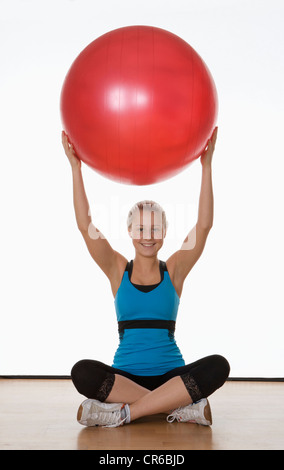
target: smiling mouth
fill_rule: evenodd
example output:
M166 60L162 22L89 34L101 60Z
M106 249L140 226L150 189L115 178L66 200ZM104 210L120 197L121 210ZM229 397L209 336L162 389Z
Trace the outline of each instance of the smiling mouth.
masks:
M141 243L142 246L147 247L151 247L155 245L157 243Z

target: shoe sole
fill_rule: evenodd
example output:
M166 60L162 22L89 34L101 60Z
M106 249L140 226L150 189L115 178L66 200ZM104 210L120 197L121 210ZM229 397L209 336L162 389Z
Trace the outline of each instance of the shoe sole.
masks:
M204 409L204 416L207 421L208 421L209 425L212 425L212 415L210 405L208 400L207 399L207 403Z
M82 403L79 407L77 414L77 421L80 422L82 416L83 410L83 408Z

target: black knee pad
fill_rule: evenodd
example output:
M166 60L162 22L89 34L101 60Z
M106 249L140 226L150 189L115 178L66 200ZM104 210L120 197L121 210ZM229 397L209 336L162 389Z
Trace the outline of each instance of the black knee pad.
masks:
M71 371L71 377L74 385L78 391L80 393L88 398L98 399L100 401L105 401L111 390L116 376L107 369L110 367L98 361L85 359L78 362L74 365Z
M230 372L230 366L227 360L227 359L220 355L215 355L210 356L209 366L210 368L210 373L211 377L214 377L214 381L216 385L216 389L220 387L224 384L228 377Z
M203 398L207 397L210 395L223 385L228 377L230 371L230 367L228 362L223 356L219 355L212 355L206 357L199 361L197 361L197 366L192 369L189 373L195 380L197 384Z

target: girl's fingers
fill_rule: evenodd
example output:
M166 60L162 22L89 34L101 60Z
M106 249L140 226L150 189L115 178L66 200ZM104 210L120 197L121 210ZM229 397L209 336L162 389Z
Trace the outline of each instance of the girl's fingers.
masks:
M67 134L63 131L62 132L62 141L68 144L68 145L70 144Z
M63 131L62 132L62 141L64 148L67 154L71 152L74 156L75 155L75 151L73 146L69 141L67 134Z
M218 128L219 127L216 127L213 132L211 139L213 143L214 145L215 143L217 138Z

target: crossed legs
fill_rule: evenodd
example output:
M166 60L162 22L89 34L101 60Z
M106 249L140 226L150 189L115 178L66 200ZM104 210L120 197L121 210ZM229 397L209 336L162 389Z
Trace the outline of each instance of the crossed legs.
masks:
M88 398L93 398L105 403L126 403L130 406L131 421L144 416L162 413L168 413L177 408L185 406L203 398L207 397L223 384L229 375L229 364L223 356L215 355L199 360L189 365L177 368L162 376L151 377L143 379L113 368L97 361L87 360L80 361L72 368L71 377L77 390ZM147 387L148 383L152 386Z
M115 380L113 388L109 395L105 401L111 403L123 402L129 404L131 419L132 421L141 417L161 413L169 414L173 409L190 404L192 401L186 389L182 380L179 376L174 377L154 390L151 391L139 385L127 378L120 375L115 375ZM123 396L124 400L120 400Z

